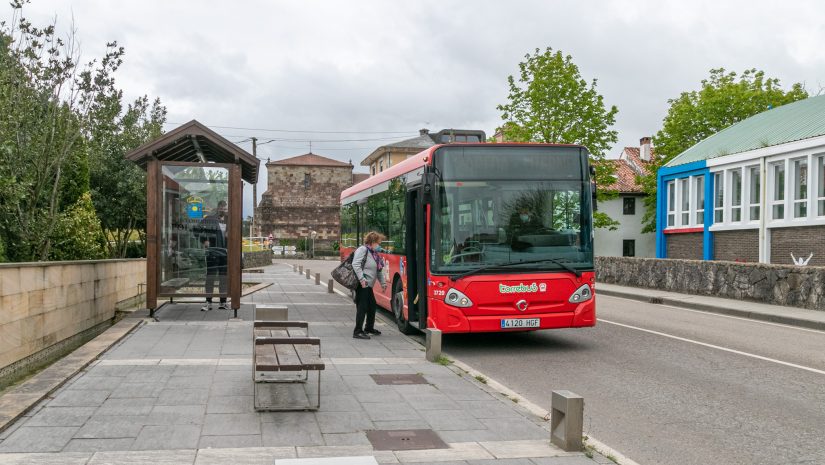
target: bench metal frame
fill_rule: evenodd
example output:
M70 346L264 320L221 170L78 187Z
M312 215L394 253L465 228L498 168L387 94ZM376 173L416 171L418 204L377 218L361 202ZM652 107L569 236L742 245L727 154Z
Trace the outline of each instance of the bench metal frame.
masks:
M313 345L318 347L318 358L321 359L320 339L311 337L283 337L279 338L255 337L253 351L253 400L256 411L281 411L304 410L316 410L320 409L321 387L321 373L325 368L325 364L321 362L310 364L302 363L294 365L280 365L279 361L277 365L263 367L259 366L256 347L260 345L269 345L274 346L283 345L287 346L302 345ZM268 404L262 404L259 399L259 385L266 383L291 383L308 381L309 371L317 371L317 396L316 403L303 406L288 406ZM297 372L306 372L306 378L302 380L290 379L259 378L268 372ZM304 323L302 322L255 322L262 323L266 326L275 326L279 324Z

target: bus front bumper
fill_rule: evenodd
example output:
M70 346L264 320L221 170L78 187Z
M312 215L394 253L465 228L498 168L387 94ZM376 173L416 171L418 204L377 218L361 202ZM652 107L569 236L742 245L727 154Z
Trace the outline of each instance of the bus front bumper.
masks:
M430 308L437 306L437 311L430 313L437 315L436 318L428 318L428 327L440 329L444 333L491 332L508 332L581 327L591 327L596 325L595 308L595 298L577 305L573 311L543 313L496 315L472 316L465 315L461 309L450 306L441 301L430 300ZM502 328L502 320L512 320L515 319L539 319L539 327L530 327Z

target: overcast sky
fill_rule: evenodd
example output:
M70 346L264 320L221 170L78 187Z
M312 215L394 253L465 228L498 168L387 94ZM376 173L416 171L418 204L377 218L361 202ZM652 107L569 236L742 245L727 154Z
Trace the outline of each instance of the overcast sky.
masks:
M312 152L356 164L356 171L367 171L359 162L381 144L415 136L419 128L480 128L491 136L501 117L495 106L506 101L508 75L515 74L526 53L549 46L572 56L585 80L598 79L598 89L608 105L617 105L619 142L607 156L616 157L623 146L637 146L640 137L656 133L666 112L668 99L698 87L712 67L739 71L754 67L782 80L783 86L802 81L814 95L825 83L825 31L821 1L608 1L412 1L304 0L280 1L36 0L25 8L26 16L40 24L57 18L59 29L66 32L73 18L85 58L101 57L106 41L117 40L126 50L125 62L116 76L128 99L145 94L159 97L169 110L168 122L182 123L195 118L236 142L255 135L261 142L281 139L259 146L258 158L275 160L308 152L312 138ZM342 131L338 133L277 132L264 130ZM0 18L10 18L10 8L4 5ZM250 142L239 144L251 152ZM247 210L252 206L248 188Z

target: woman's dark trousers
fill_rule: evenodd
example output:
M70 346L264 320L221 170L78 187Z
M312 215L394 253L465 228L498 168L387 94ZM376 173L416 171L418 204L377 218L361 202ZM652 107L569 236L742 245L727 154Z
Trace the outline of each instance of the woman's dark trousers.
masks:
M354 335L362 331L370 331L374 329L374 324L376 309L377 306L372 288L364 288L360 286L356 289L356 307L357 305L356 321L354 331ZM364 326L365 320L366 317L366 323Z

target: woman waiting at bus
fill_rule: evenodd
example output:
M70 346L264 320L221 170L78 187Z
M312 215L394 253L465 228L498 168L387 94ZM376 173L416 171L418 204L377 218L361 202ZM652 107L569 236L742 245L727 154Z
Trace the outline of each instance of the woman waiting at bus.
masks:
M374 328L375 315L377 306L372 288L377 278L383 290L387 289L383 269L386 265L378 253L381 241L386 238L381 234L373 231L366 234L364 238L364 244L355 251L352 264L353 270L359 280L360 285L356 290L355 300L357 309L356 320L353 337L359 339L370 339L370 335L379 335L382 333Z

